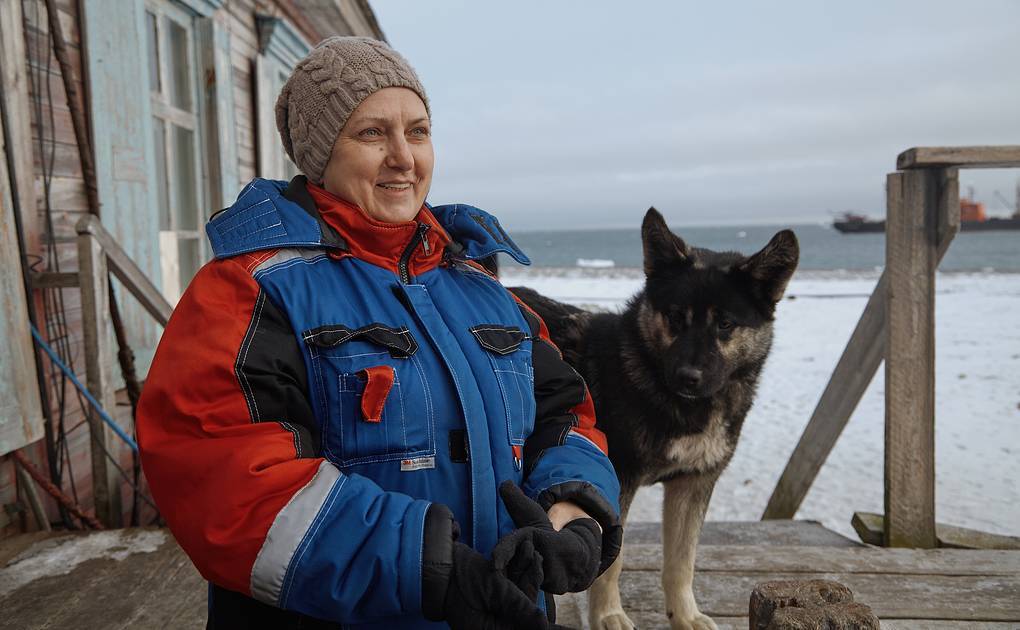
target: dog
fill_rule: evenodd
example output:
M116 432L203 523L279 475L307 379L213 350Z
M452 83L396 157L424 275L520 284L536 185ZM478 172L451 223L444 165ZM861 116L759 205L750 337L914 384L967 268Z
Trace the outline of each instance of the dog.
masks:
M772 342L774 313L799 260L799 244L792 230L779 231L763 249L750 256L691 247L669 230L662 215L651 207L642 222L644 286L619 314L595 314L552 300L524 287L510 288L543 318L565 359L584 377L594 401L598 426L608 437L609 455L621 482L621 522L625 518L637 488L660 482L664 483L662 583L671 629L715 630L716 624L697 607L692 588L697 541L716 481L731 459ZM589 589L589 619L592 630L626 630L635 627L622 608L619 590L622 555Z

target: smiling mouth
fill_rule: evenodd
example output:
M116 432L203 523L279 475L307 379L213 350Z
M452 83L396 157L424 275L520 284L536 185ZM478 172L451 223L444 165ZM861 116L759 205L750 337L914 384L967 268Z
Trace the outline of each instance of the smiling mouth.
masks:
M413 186L409 183L395 183L387 184L381 183L376 185L388 191L396 191L398 192L408 190Z

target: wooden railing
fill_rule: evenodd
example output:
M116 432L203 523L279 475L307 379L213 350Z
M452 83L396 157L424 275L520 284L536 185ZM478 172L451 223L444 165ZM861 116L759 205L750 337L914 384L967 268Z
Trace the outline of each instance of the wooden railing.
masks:
M79 266L77 273L42 273L33 275L33 284L36 288L51 287L80 287L82 298L82 317L88 391L111 416L115 406L113 369L117 362L111 333L109 279L110 272L121 282L123 286L161 326L166 326L173 309L157 288L134 262L94 215L86 215L76 224ZM119 527L121 523L121 487L120 474L105 453L119 453L118 438L96 413L89 413L93 492L97 517L107 527Z
M1020 167L1020 146L979 146L967 147L909 149L898 156L897 171L887 176L886 266L845 349L811 417L772 494L762 519L786 519L794 516L883 359L885 360L885 424L884 545L929 548L936 547L934 433L935 411L934 359L935 355L934 306L936 268L960 227L958 168Z

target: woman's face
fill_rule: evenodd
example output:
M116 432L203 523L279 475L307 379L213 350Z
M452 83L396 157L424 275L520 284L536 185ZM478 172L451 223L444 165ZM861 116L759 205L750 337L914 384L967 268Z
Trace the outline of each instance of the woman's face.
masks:
M430 122L424 103L415 92L407 88L389 87L377 91L364 100L353 112L338 136L323 175L323 187L329 192L362 208L370 217L383 222L403 222L412 220L423 204L430 187L434 163Z

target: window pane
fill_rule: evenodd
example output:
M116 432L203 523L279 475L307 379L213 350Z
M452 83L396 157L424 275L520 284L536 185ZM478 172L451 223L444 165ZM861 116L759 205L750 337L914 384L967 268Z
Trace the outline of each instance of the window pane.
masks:
M187 33L183 27L171 20L166 20L169 27L169 74L171 85L171 102L174 106L187 111L192 111L190 83L190 58L188 54L188 48Z
M186 288L192 279L197 273L201 265L200 250L200 243L198 238L192 237L178 236L178 259L180 278L180 283L181 293Z
M167 175L165 124L161 119L154 117L153 122L157 185L159 230L171 230L170 208Z
M175 192L174 217L176 222L172 229L179 230L197 230L199 206L198 201L198 188L196 184L196 157L194 135L190 130L171 124L174 167L174 175L173 180L170 184Z
M151 13L146 12L146 20L147 26L146 30L147 40L149 72L149 82L150 90L156 92L160 92L159 57L157 41L157 17Z

